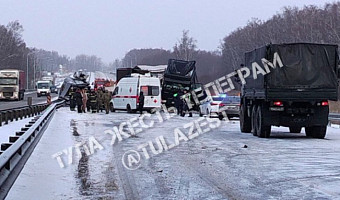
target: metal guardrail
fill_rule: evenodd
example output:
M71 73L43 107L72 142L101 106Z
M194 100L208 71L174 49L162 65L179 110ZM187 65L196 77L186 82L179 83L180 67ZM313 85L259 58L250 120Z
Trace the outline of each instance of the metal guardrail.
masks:
M21 106L13 108L5 109L0 109L0 112L11 111L9 110L17 109L21 109L31 107L28 105L24 105L26 106ZM36 104L30 105L32 106L43 105L47 103L38 103Z
M17 177L20 173L25 164L48 125L56 109L60 107L64 104L64 100L59 102L56 102L47 107L45 111L41 115L37 116L24 127L20 131L16 132L16 136L9 136L9 143L2 143L0 151L0 199L4 199L15 181Z
M330 122L331 121L340 121L340 114L338 113L330 113L328 118Z
M8 124L10 120L12 123L15 119L17 121L24 118L31 117L35 116L39 114L48 107L48 104L44 103L45 104L38 104L30 106L25 106L11 109L1 110L0 111L0 128L3 124Z

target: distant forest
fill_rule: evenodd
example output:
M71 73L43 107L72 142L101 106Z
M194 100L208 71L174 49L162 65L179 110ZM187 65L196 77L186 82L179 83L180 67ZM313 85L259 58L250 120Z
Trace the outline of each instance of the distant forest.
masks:
M6 26L0 24L0 69L7 68L17 68L25 70L28 60L29 74L31 78L34 65L37 71L48 70L56 71L61 65L70 71L80 69L109 71L113 72L117 67L129 67L137 64L154 65L167 64L168 59L173 58L188 60L196 60L197 71L198 77L200 82L205 83L220 77L225 74L238 68L243 61L243 56L245 52L250 51L258 47L271 43L283 43L300 42L340 44L340 2L326 4L322 7L312 6L306 6L301 9L294 7L285 7L281 13L275 15L268 20L264 21L254 18L250 20L246 26L241 27L224 37L219 47L216 47L216 51L207 51L201 50L196 46L197 42L194 38L190 37L188 29L183 31L182 38L176 42L171 50L159 49L133 49L128 52L123 59L117 59L108 64L103 63L99 57L91 55L79 55L74 58L70 58L64 55L60 55L55 51L49 51L38 49L27 48L25 43L22 38L23 28L18 21L11 22Z

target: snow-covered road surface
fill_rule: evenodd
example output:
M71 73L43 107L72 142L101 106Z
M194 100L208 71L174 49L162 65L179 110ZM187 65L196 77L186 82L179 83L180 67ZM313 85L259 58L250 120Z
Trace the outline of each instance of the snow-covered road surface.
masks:
M180 145L155 156L148 149L151 159L145 159L142 150L138 150L141 156L141 166L135 170L127 170L122 164L122 155L129 150L137 150L138 146L153 140L156 146L155 138L162 135L166 138L169 143L174 143L174 128L180 128L184 134L188 136L189 129L181 128L186 124L200 117L186 118L176 116L161 123L155 122L153 129L145 129L135 137L128 138L111 146L111 136L103 132L138 115L125 113L95 114L89 113L79 114L71 111L67 108L61 108L56 113L40 141L8 195L7 199L154 199L317 199L340 199L340 129L329 127L325 140L306 138L304 133L298 134L287 133L288 128L273 128L272 136L267 139L254 137L250 134L240 133L238 121L223 121L220 127L186 142L181 140ZM87 156L83 150L81 159L73 160L73 164L68 165L67 156L63 156L66 167L60 168L57 161L52 155L83 141L88 141L92 135L105 149L96 151L93 155ZM146 118L145 123L149 124L151 120L157 121L154 114L151 118Z

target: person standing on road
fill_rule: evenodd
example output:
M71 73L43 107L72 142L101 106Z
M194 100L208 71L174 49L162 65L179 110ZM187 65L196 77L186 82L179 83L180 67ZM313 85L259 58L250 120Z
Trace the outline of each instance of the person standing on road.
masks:
M82 113L83 98L81 92L82 91L78 88L76 92L75 98L76 96L77 109L78 113Z
M106 113L107 114L109 114L110 103L112 95L111 96L111 92L110 92L106 90L105 90L103 95L104 97L104 105Z
M81 90L82 98L82 110L85 114L86 113L87 103L87 98L86 89L85 88Z
M143 91L141 91L139 97L138 101L139 99L139 107L140 115L142 115L142 112L143 110L145 97L144 96Z
M97 101L98 105L97 108L97 112L99 112L99 109L101 113L103 109L103 88L99 88L97 91Z
M182 115L180 116L184 117L187 112L189 112L189 117L192 117L192 113L193 112L189 111L189 108L188 103L186 99L190 100L189 101L191 100L191 96L190 93L188 94L187 95L188 91L186 90L184 90L184 95L182 95L181 100L182 98L183 108Z
M181 91L178 91L178 92L174 94L174 98L175 106L177 110L177 115L182 115L183 109L183 101L181 100L181 96L183 95Z
M89 101L92 113L96 112L97 110L97 97L96 92L92 89L90 92L89 97Z
M69 96L70 100L69 99L70 103L70 110L73 111L75 110L75 105L76 107L75 100L75 92L73 87L71 87L69 92Z

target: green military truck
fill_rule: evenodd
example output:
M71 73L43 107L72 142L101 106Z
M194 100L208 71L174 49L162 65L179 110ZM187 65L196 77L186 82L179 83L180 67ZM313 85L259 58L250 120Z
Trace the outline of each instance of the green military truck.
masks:
M265 137L270 137L271 131L271 126L282 126L289 127L291 133L299 133L304 126L307 136L321 139L325 137L327 128L329 111L328 100L334 101L338 100L338 82L339 78L338 55L338 45L302 43L293 43L291 44L270 44L254 50L245 54L245 67L240 69L239 78L242 83L241 92L240 117L240 128L242 132L248 133L252 132L254 136Z

